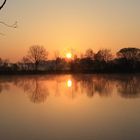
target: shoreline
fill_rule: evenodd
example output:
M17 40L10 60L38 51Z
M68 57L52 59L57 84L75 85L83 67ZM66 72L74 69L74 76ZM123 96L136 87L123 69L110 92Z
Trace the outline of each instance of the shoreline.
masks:
M122 75L131 74L140 74L140 72L128 71L82 71L78 72L68 71L50 71L52 72L48 71L25 71L27 72L23 71L17 71L15 72L12 71L8 72L0 72L0 76L4 76L8 75L6 76L10 75L8 76L13 75L62 75L69 74L73 75L78 74L124 74Z

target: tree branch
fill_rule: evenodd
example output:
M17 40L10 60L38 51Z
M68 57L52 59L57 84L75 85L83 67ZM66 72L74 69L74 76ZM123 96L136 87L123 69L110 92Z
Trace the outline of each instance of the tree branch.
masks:
M17 21L12 25L10 25L2 21L0 21L0 25L1 24L7 27L13 28L17 28ZM0 7L0 10L2 10L2 9L5 5L7 1L8 0L4 0ZM4 36L6 34L0 33L0 35Z
M16 28L17 28L17 21L12 25L10 25L2 21L0 21L0 24L2 24L7 27Z
M3 8L6 3L7 0L4 0L4 1L0 7L0 10Z

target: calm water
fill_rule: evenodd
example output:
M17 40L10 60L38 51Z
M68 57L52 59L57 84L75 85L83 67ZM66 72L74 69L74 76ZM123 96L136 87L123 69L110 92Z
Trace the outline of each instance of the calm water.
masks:
M4 77L0 76L0 140L139 140L140 138L140 75L68 75L49 75L47 76L18 76Z

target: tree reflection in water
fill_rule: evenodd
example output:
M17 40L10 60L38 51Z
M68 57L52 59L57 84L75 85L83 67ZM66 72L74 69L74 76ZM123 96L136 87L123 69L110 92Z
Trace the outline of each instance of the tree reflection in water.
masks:
M140 97L140 76L138 75L88 75L84 75L80 74L82 75L68 75L52 76L54 75L46 76L13 76L6 78L8 77L0 77L0 93L3 93L3 90L10 90L10 87L14 86L18 87L24 91L28 96L32 103L40 103L45 102L45 101L49 95L50 92L50 94L55 93L54 96L57 96L66 95L70 98L74 99L83 94L87 95L90 98L95 97L93 96L98 95L101 97L108 97L113 95L117 90L117 95L119 95L124 98L136 98Z
M140 78L129 75L130 76L121 77L121 81L120 79L117 86L119 87L117 87L118 91L118 92L122 97L127 98L136 98L140 96Z
M80 83L81 91L82 93L86 93L88 97L92 97L96 94L100 95L101 96L111 96L112 92L113 92L113 88L114 84L111 83L113 82L109 79L108 79L109 77L100 76L92 75L94 76L90 75L77 75L79 76L74 76L73 78Z
M15 83L15 85L23 89L25 93L26 92L27 93L30 99L33 103L40 103L45 102L45 99L46 101L48 94L49 96L49 92L47 86L42 78L41 78L37 76L38 77L32 78L23 78L22 80L18 79Z
M4 83L0 83L0 92L1 94L4 90L8 91L10 87L9 84Z
M104 78L100 77L100 78L94 80L95 90L100 96L106 96L107 97L112 95L113 89L114 84L113 84L111 80Z
M93 78L89 75L85 76L87 75L82 76L80 74L78 77L74 77L79 81L80 81L81 92L84 93L86 93L88 97L93 97L95 92L93 81Z
M10 89L9 80L8 78L0 77L0 93L1 93L6 90L7 91Z

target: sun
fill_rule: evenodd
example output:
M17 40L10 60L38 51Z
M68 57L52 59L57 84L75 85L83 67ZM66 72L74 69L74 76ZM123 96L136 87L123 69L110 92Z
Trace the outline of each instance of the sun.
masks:
M67 59L71 59L72 57L72 53L67 53L66 56Z

